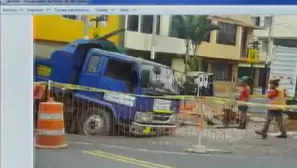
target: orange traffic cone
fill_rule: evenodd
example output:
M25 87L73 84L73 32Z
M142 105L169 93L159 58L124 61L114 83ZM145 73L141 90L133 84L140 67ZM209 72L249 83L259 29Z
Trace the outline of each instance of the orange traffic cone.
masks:
M64 120L63 113L63 103L58 102L54 102L51 98L49 101L45 102L41 102L39 105L37 124L37 128L36 137L35 147L39 148L52 149L64 148L68 146L66 143L65 134Z

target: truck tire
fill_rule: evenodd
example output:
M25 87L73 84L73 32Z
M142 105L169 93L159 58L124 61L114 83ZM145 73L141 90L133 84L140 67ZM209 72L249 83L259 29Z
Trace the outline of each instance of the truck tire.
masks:
M110 112L100 108L91 108L81 114L80 120L78 123L78 134L80 134L88 136L103 136L112 135L113 133L114 124L112 116Z

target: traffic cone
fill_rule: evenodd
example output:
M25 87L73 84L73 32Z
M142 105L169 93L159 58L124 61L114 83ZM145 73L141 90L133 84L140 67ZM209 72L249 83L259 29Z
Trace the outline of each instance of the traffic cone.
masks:
M63 103L58 102L54 102L52 98L51 98L46 102L41 102L39 105L37 124L37 128L35 146L37 148L51 149L55 149L64 148L68 146L66 143L65 132L64 120L63 113Z

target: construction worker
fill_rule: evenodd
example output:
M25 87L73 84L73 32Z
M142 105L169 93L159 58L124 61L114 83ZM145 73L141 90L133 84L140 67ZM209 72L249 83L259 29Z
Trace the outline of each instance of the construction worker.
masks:
M256 134L261 135L262 135L262 138L265 139L267 138L267 133L272 120L275 119L277 123L281 133L281 134L275 137L280 138L287 138L287 135L284 127L282 114L283 108L284 107L278 107L268 106L268 111L266 121L261 131L255 131ZM284 90L285 89L280 88L279 85L279 79L275 78L276 79L271 79L269 82L269 89L267 95L268 100L269 98L269 105L281 105L279 106L285 105L285 100L286 94Z
M243 76L239 81L239 91L237 95L236 100L243 102L248 102L249 100L250 92L250 88L247 83L249 79L249 77ZM247 114L248 106L244 104L239 104L238 107L238 111L240 112L239 127L237 128L242 129L246 129L247 121Z

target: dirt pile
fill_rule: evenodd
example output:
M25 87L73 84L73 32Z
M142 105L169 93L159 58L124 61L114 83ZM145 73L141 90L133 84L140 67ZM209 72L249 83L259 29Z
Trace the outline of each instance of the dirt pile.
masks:
M297 120L292 120L286 119L288 120L285 120L284 124L285 128L287 131L291 131L292 132L297 131Z
M199 119L201 116L202 115L190 113L181 113L179 114L178 115L178 120L182 123L190 122L192 123L196 123Z

